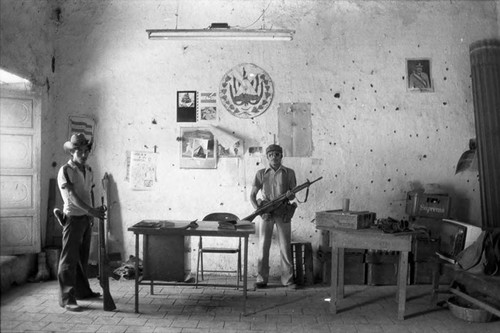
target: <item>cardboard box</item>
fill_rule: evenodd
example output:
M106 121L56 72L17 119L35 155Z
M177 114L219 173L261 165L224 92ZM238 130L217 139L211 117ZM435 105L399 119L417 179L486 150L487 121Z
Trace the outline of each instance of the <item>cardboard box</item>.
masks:
M450 197L446 194L429 194L414 192L408 192L407 196L406 205L406 213L411 216L438 218L440 219L449 217L450 203Z
M373 224L377 214L370 212L366 211L362 211L354 212L355 211L344 212L341 210L330 210L328 211L324 211L316 212L316 226L330 227L350 229L361 229L368 228Z

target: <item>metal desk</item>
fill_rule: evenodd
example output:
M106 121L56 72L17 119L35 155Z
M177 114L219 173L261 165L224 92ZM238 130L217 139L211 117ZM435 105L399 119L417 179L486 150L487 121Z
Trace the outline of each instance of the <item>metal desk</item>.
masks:
M127 229L135 234L135 256L139 259L139 236L143 235L143 241L146 245L150 236L180 237L182 242L185 237L197 236L212 237L230 237L243 238L243 249L244 253L243 260L243 313L246 313L247 286L248 276L248 241L249 235L255 233L255 227L234 230L218 229L218 223L215 221L206 221L200 222L198 228L186 228L190 221L170 220L175 224L172 226L159 228L139 227L131 227ZM154 281L153 277L148 280L143 280L139 275L138 260L135 260L135 312L139 313L139 285L150 285L152 291L154 285L171 285L196 286L196 283ZM198 286L235 287L238 285L228 285L199 283ZM146 267L148 260L147 246L144 246L145 250L143 264L143 268L146 272Z
M412 235L405 235L397 236L394 234L383 233L380 229L362 229L356 230L352 229L341 229L330 227L316 227L319 229L329 231L330 235L330 245L332 248L332 258L331 291L330 312L334 314L337 312L337 302L344 298L344 249L349 248L379 250L396 251L400 252L399 260L398 279L398 291L396 297L398 304L398 320L404 320L408 266L408 255L411 250L412 240Z

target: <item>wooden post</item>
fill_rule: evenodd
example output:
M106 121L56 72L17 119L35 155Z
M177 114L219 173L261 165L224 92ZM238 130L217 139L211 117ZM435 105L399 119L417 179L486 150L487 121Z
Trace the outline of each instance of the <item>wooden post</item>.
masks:
M500 177L500 154L497 153L500 146L500 103L500 39L488 39L475 42L470 45L470 56L472 80L472 88L474 104L475 125L478 144L478 158L480 185L482 222L483 229L500 228L500 187L497 182Z

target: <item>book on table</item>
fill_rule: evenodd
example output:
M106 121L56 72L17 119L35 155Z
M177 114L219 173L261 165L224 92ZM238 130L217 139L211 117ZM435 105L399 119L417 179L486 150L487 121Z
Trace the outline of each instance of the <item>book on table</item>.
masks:
M219 221L218 224L218 228L221 229L234 230L239 229L252 228L254 224L252 222L244 220L239 220L241 221Z
M171 227L175 225L173 222L165 220L142 220L134 225L133 227L142 228L162 228Z

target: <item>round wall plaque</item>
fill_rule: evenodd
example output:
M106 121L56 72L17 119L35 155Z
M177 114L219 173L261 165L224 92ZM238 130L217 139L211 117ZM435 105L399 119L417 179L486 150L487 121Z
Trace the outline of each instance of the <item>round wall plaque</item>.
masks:
M245 63L236 66L226 73L222 78L219 89L219 96L224 107L233 115L240 118L254 118L264 113L270 107L274 94L274 88L273 83L269 75L263 69L253 64Z

